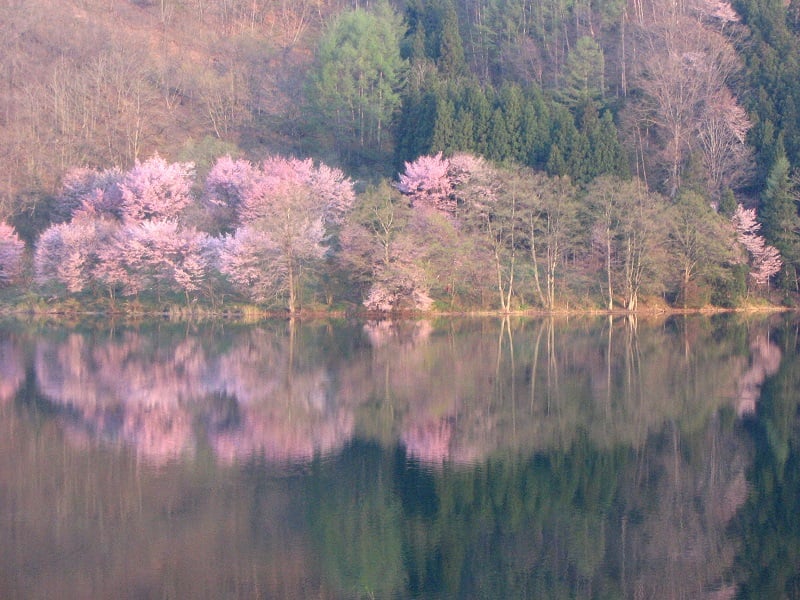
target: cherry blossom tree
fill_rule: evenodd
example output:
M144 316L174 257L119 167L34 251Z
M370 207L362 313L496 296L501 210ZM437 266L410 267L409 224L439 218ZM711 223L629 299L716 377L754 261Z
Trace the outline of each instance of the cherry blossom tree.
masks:
M455 216L458 208L466 202L461 191L468 187L473 192L477 181L491 176L494 172L482 158L466 153L459 153L444 159L441 152L433 156L427 155L418 157L415 161L405 163L405 171L398 177L397 190L410 197L412 205L421 207L428 206L448 215ZM473 193L473 201L477 196Z
M117 168L107 169L103 171L82 167L69 170L62 179L61 190L57 197L58 204L57 213L59 220L66 221L70 219L76 211L85 206L89 206L99 214L107 215L119 219L122 214L122 191L120 187L123 177L123 172Z
M263 235L254 228L245 226L240 228L233 234L222 238L220 246L217 266L222 274L226 276L237 290L256 302L264 303L287 292L288 277L285 266L281 261L281 249L271 237Z
M315 166L312 160L270 156L257 168L227 159L220 163L212 181L217 199L236 209L239 228L234 235L225 237L220 253L220 271L227 275L235 286L257 301L283 295L288 296L288 308L293 314L299 307L299 294L302 277L317 267L332 243L332 237L355 199L352 183L340 170L323 165ZM259 275L255 271L261 267L265 272ZM256 287L248 287L247 281Z
M4 222L0 222L0 286L7 285L15 280L22 273L22 260L24 253L24 243L18 236L12 227Z
M702 0L698 6L698 11L703 18L714 20L720 23L720 27L724 27L726 24L740 22L740 17L730 3L723 0Z
M234 160L228 154L218 159L206 177L205 182L204 197L213 209L214 215L220 229L224 233L232 233L239 224L238 213L244 198L253 196L253 188L257 180L257 173L252 163L246 160Z
M379 311L406 310L426 310L432 306L434 297L449 298L451 305L463 294L483 297L485 278L477 274L484 269L489 258L486 250L467 227L464 220L468 206L490 202L486 195L490 191L481 175L491 172L482 159L466 154L458 154L446 159L439 155L423 156L405 165L405 170L391 188L385 185L370 189L360 197L360 202L342 233L340 261L365 291L363 302L368 309Z
M57 284L63 285L69 293L78 293L89 289L97 283L97 270L101 262L101 251L110 244L118 227L118 222L108 217L99 214L89 206L76 212L70 222L53 225L43 232L37 242L34 257L34 267L36 280L40 285Z
M385 312L404 309L419 310L429 310L433 304L428 273L425 268L426 245L421 242L420 236L414 234L423 225L417 216L417 222L411 229L398 235L392 246L393 255L388 263L380 262L374 265L373 281L363 305L370 310Z
M99 270L104 281L111 287L121 287L126 295L136 294L146 289L154 290L158 298L164 292L179 290L185 294L188 303L191 293L199 291L204 280L209 266L205 251L207 244L208 236L192 228L179 226L175 220L157 219L128 224L118 232L113 243L108 245L102 254L102 265Z
M735 172L737 155L743 148L734 144L741 129L748 126L745 116L727 88L740 65L731 41L704 19L704 9L696 15L687 14L684 3L655 3L653 14L639 27L643 52L636 81L640 93L634 103L639 122L637 126L639 134L647 132L656 150L639 157L644 163L650 163L650 171L663 177L663 190L671 197L675 197L683 184L684 173L689 157L696 152L702 153L706 166L715 170L709 174L709 185L713 187Z
M770 278L781 270L783 263L779 251L773 246L766 244L765 238L758 233L762 226L757 220L756 209L746 209L739 203L732 219L736 230L739 243L746 249L751 258L751 267L750 276L758 286L767 286Z
M192 201L191 191L194 175L194 165L190 163L168 163L157 154L145 162L137 162L135 166L126 173L120 185L124 213L127 218L139 221L149 219L175 219Z
M418 157L414 162L405 162L405 172L399 176L397 187L401 192L411 197L412 204L425 203L445 212L455 213L455 205L451 196L452 192L452 182L448 174L450 166L450 160L443 157L441 152L433 156L427 155Z
M379 311L408 310L425 310L432 306L433 297L449 298L451 305L464 294L482 297L484 282L476 273L484 264L485 255L473 235L464 228L463 215L456 211L456 206L466 206L470 199L465 182L474 180L477 167L483 160L466 155L457 155L447 160L437 156L422 156L412 163L407 163L405 172L393 186L383 185L370 189L360 197L360 201L342 235L340 260L366 291L363 302L368 309Z
M708 176L710 192L714 198L719 199L721 193L726 189L733 189L746 182L752 173L752 153L746 142L746 135L751 127L751 123L744 109L737 102L727 87L722 87L708 98L697 124L697 131L704 164Z
M345 213L352 207L355 197L352 181L340 170L323 164L315 165L311 159L303 160L273 156L266 158L261 165L255 166L247 160L234 160L229 156L222 156L215 164L206 178L204 197L213 205L222 207L235 214L229 216L233 227L262 217L269 212L269 206L292 186L307 188L321 206L326 224L340 223Z

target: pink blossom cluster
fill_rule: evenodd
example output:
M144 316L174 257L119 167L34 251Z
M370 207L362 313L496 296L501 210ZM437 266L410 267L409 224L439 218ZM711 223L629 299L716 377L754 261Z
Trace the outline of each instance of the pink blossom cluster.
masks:
M738 240L751 256L751 270L750 275L757 285L766 285L771 277L779 272L783 264L779 251L773 246L766 244L764 237L759 234L762 225L758 222L755 209L746 209L739 203L732 218L737 234Z
M223 275L231 286L260 302L296 287L300 266L323 259L331 231L339 224L356 199L352 183L340 170L294 158L270 157L258 165L226 156L219 159L208 174L202 194L193 194L195 173L193 163L169 163L157 154L127 171L77 168L65 174L57 212L58 222L43 232L35 247L34 262L36 281L43 286L59 286L71 293L104 288L111 294L135 295L147 290L157 292L180 292L189 295L199 292L214 271ZM23 246L7 227L0 230L0 281L12 275Z

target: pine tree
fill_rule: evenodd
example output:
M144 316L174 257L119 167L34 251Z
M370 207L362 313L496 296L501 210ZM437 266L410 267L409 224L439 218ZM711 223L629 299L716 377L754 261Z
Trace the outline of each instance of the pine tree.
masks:
M467 72L462 40L460 35L457 14L452 0L442 0L441 13L441 27L437 59L436 63L441 75L447 78L458 78Z
M477 82L473 80L464 85L460 104L463 110L471 115L473 131L472 132L472 146L471 150L477 154L486 155L488 151L490 135L489 129L491 118L491 106L483 89Z
M433 134L437 118L437 93L420 89L411 92L404 97L396 128L395 165L400 166L406 162L431 151Z
M798 215L797 194L791 178L790 165L785 153L780 149L766 182L766 188L763 194L760 213L764 227L764 234L768 242L779 250L785 261L779 284L785 289L800 291L798 284L798 269L800 265L800 219Z
M489 129L490 131L488 150L488 158L500 162L511 159L512 151L511 141L509 138L509 130L506 123L506 116L502 108L498 106L493 111Z
M448 155L454 151L453 142L455 126L455 107L453 102L443 91L436 94L436 113L434 126L431 135L430 152L443 152Z

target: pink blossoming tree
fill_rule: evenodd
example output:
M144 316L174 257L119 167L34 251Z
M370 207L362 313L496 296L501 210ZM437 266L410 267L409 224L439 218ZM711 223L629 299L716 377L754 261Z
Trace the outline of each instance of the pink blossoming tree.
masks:
M746 209L739 203L732 219L736 229L738 241L747 251L751 258L751 267L750 276L758 286L767 286L770 278L779 272L783 264L779 251L773 246L766 244L765 238L758 233L762 226L757 220L756 209Z
M288 276L285 263L281 262L281 252L279 247L269 236L265 236L254 229L246 226L240 228L232 235L224 237L221 242L218 260L218 267L221 273L227 277L236 290L256 302L265 303L276 297L287 293Z
M111 218L99 214L91 208L87 207L76 212L70 222L53 225L43 232L36 245L34 257L34 267L36 280L40 285L61 284L69 293L77 293L88 290L98 283L97 270L101 263L101 251L111 242L119 224Z
M239 226L238 213L243 200L254 194L253 188L258 180L256 168L249 161L243 160L235 160L228 155L218 159L206 177L205 182L204 197L210 208L219 230L224 233L231 233Z
M120 185L124 176L123 172L115 168L100 171L82 167L72 169L66 173L62 179L61 190L57 197L58 201L57 213L60 220L67 221L72 217L74 213L83 207L90 207L99 214L110 216L119 219L122 214L122 192Z
M98 270L101 278L110 288L121 287L126 295L136 294L146 289L154 291L159 298L163 292L178 291L184 293L188 302L191 294L200 290L207 274L208 262L206 255L207 235L189 227L181 227L175 220L157 219L128 224L117 232L114 242L105 246L101 254L102 264Z
M192 201L191 191L194 175L194 165L190 163L168 163L157 154L151 158L144 162L139 162L129 171L125 175L120 185L124 213L127 218L137 221L152 219L176 219Z
M256 168L245 161L233 161L229 158L220 159L212 172L212 180L206 182L206 194L208 198L236 212L236 217L230 221L240 228L232 235L225 236L221 243L219 268L237 288L259 302L284 295L288 297L288 309L293 314L299 307L299 295L302 277L317 268L332 243L332 238L355 199L352 183L341 171L323 165L315 166L312 161L272 156Z

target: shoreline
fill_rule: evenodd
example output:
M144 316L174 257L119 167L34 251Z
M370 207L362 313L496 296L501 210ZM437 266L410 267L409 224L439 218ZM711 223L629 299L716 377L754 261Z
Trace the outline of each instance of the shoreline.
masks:
M118 307L105 310L91 307L61 306L44 307L40 306L0 306L0 317L27 319L87 319L104 318L110 320L165 319L171 321L185 321L213 319L249 322L268 320L290 320L359 319L367 321L404 320L417 320L429 318L537 318L572 317L666 317L680 315L757 314L795 312L797 308L775 305L758 304L731 308L709 306L690 308L672 307L663 305L640 308L636 310L588 308L559 308L550 310L535 308L512 311L490 310L438 310L420 311L416 310L374 311L363 309L342 308L338 309L301 309L293 314L286 310L265 309L250 305L243 305L222 309L207 307L172 305L159 309L139 305Z

